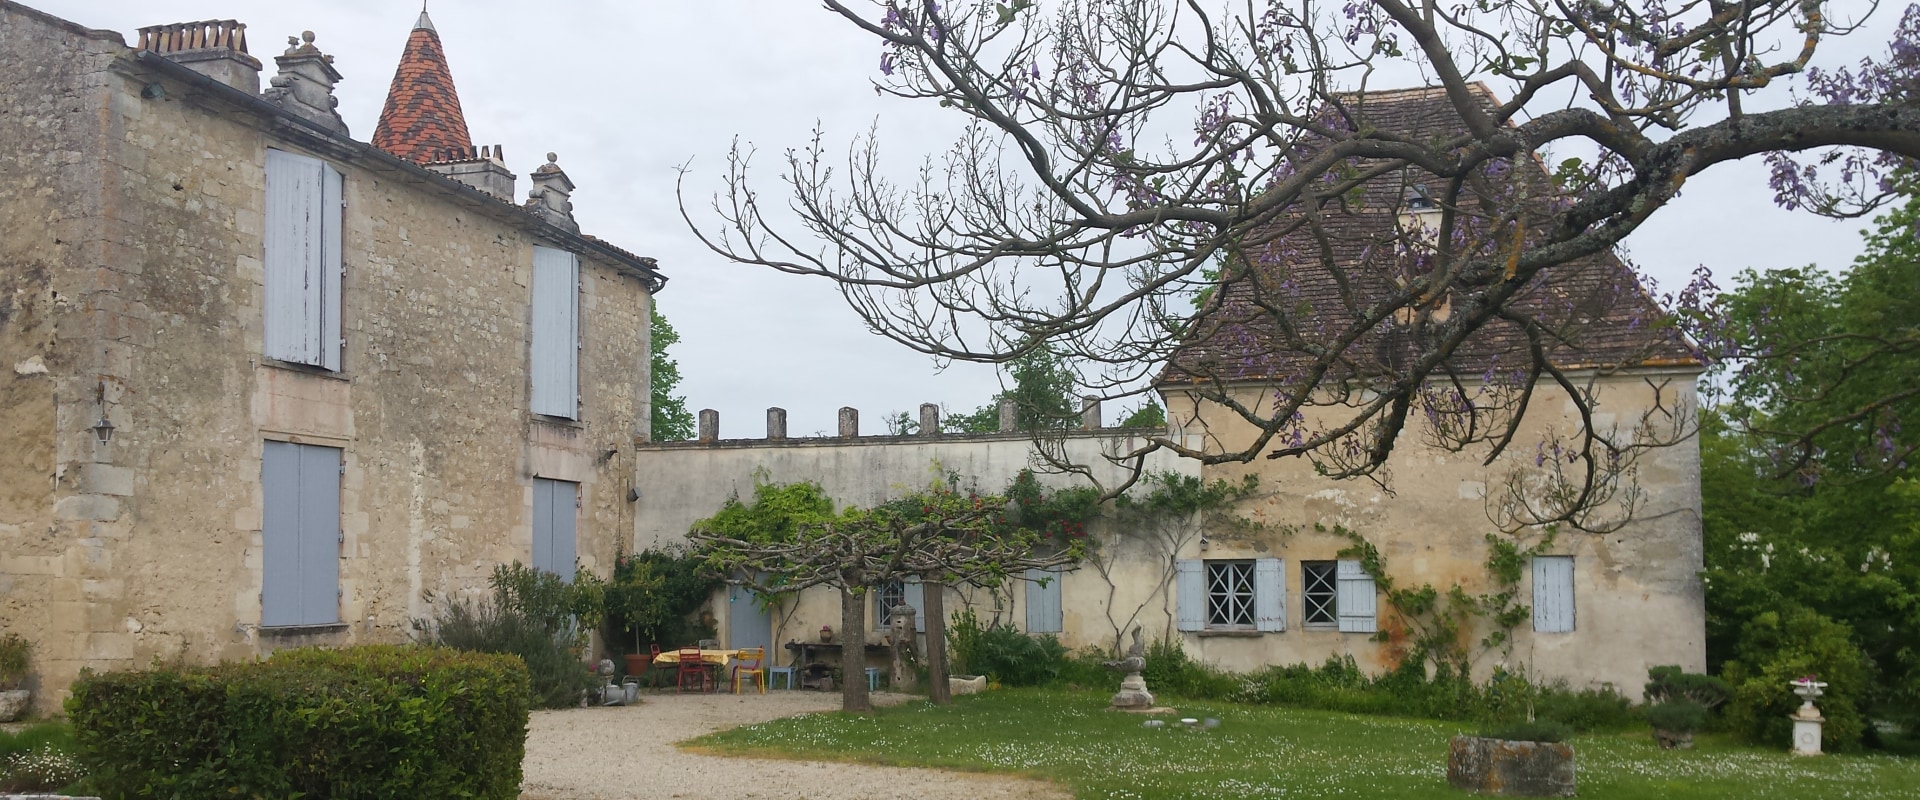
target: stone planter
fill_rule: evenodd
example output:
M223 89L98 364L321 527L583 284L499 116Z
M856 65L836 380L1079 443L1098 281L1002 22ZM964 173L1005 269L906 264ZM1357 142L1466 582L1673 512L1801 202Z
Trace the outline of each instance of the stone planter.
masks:
M8 691L0 691L0 723L12 722L19 718L30 705L31 694L30 690L12 690Z
M1653 735L1658 745L1663 749L1691 749L1693 745L1693 731L1670 731L1658 729L1653 729Z
M986 689L987 680L985 676L951 676L948 678L950 695L969 695L983 693Z
M1575 765L1573 748L1565 743L1522 742L1457 735L1451 740L1447 771L1449 783L1456 788L1487 795L1515 797L1570 797L1575 795Z

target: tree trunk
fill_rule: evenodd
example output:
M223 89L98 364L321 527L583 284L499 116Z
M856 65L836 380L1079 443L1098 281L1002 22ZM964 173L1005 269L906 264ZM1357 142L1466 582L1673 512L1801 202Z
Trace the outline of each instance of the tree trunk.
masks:
M865 594L858 594L847 588L841 588L842 622L840 634L843 650L842 662L843 684L843 712L870 713L873 709L865 671Z
M946 657L944 595L945 584L931 581L923 581L923 595L924 615L927 621L925 655L929 673L929 695L932 704L943 705L951 703Z

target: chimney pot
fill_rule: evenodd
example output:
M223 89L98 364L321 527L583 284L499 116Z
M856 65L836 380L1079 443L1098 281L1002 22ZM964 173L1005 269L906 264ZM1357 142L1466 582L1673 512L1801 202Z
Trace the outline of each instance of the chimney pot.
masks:
M705 443L711 443L717 441L719 437L719 411L711 409L702 409L698 415L698 441Z
M224 84L256 95L260 90L259 75L262 63L248 53L244 24L234 20L211 20L151 26L139 29L138 49L156 53Z
M940 433L940 408L937 404L927 403L921 405L919 411L919 434L924 435L936 435Z
M838 413L839 436L843 438L854 438L859 436L859 413L857 409L852 407L842 407Z
M767 411L767 439L777 441L787 439L787 413L785 409L777 407L770 407Z

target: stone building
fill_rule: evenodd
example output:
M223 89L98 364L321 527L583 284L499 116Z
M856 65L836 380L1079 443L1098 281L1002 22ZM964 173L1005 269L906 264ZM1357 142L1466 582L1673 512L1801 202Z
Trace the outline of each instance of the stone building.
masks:
M1033 632L1056 633L1067 645L1116 648L1133 623L1207 661L1236 671L1346 657L1372 672L1394 668L1415 652L1433 616L1398 607L1381 584L1506 599L1513 627L1475 616L1456 642L1480 679L1501 668L1582 686L1608 684L1633 697L1651 665L1675 664L1700 672L1705 660L1698 451L1692 437L1700 363L1683 338L1656 324L1662 313L1622 263L1606 253L1551 268L1514 302L1553 342L1545 351L1572 391L1544 378L1537 382L1515 444L1486 465L1484 448L1464 451L1435 442L1434 420L1415 414L1393 449L1386 485L1322 477L1305 458L1207 466L1174 460L1149 466L1233 482L1255 474L1259 489L1228 513L1257 526L1208 522L1179 530L1140 531L1112 521L1096 531L1101 557L1052 580L1021 582L1004 592L955 594L948 608L968 604ZM1220 326L1231 335L1197 336L1176 353L1157 386L1169 414L1170 434L1194 449L1236 453L1255 441L1260 429L1199 390L1217 388L1245 408L1264 408L1302 372L1315 325L1299 322L1309 341L1289 340L1260 311L1275 306L1350 316L1390 293L1390 271L1368 261L1420 221L1442 189L1377 179L1348 214L1328 219L1314 248L1276 240L1244 283L1230 284L1196 329ZM734 491L747 495L756 476L776 482L816 480L840 502L869 506L923 483L932 463L996 491L1033 453L1020 434L786 440L770 427L768 439L649 444L640 460L639 541L673 541ZM1589 410L1592 428L1621 440L1664 441L1606 480L1616 498L1637 504L1624 526L1532 526L1509 505L1552 489L1555 464L1542 456L1557 443L1575 441ZM838 603L819 591L765 614L734 592L723 621L735 643L807 639L823 624L838 624ZM1366 124L1423 141L1443 140L1461 124L1440 89L1369 93L1363 105ZM1527 337L1498 322L1477 332L1451 363L1464 393L1509 391ZM1392 333L1354 344L1346 362L1355 402L1365 402L1364 385L1408 363L1412 344ZM1124 452L1140 431L1102 430L1092 417L1062 444L1082 464L1101 464L1101 451ZM1506 582L1489 566L1495 540L1516 548L1517 580ZM1551 197L1544 170L1529 161L1512 168L1538 197ZM1308 410L1301 429L1327 424L1348 408L1335 401ZM1295 293L1262 306L1248 295L1255 279ZM1351 284L1342 288L1322 261L1292 253L1325 253ZM915 587L887 587L889 595L912 598ZM1378 552L1371 571L1357 540ZM869 609L871 634L881 636L884 623Z
M142 28L137 44L0 0L0 372L0 627L34 640L42 709L53 708L79 669L250 657L288 644L402 641L430 598L477 590L496 565L516 560L570 574L574 563L604 571L634 521L628 498L636 443L647 438L650 301L665 282L655 263L580 232L572 216L572 182L551 154L532 174L531 199L520 202L500 148L472 144L437 34L424 12L411 33L373 144L354 140L334 108L338 73L311 33L291 40L265 87L244 26L227 20Z

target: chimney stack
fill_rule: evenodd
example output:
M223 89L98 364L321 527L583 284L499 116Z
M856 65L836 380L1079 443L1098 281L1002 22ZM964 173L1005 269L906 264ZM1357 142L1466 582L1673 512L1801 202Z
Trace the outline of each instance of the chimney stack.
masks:
M314 44L315 34L307 30L299 37L289 37L289 47L284 55L276 57L278 74L270 80L271 87L264 94L264 98L290 112L342 136L349 136L347 125L337 111L338 100L333 94L333 87L344 77L332 66L333 56L323 54Z
M252 94L260 93L259 74L263 64L247 52L245 25L233 20L211 20L207 21L150 26L139 29L138 49L156 53L222 83Z
M513 202L517 176L506 168L502 147L496 145L444 150L433 154L422 166L509 203Z

